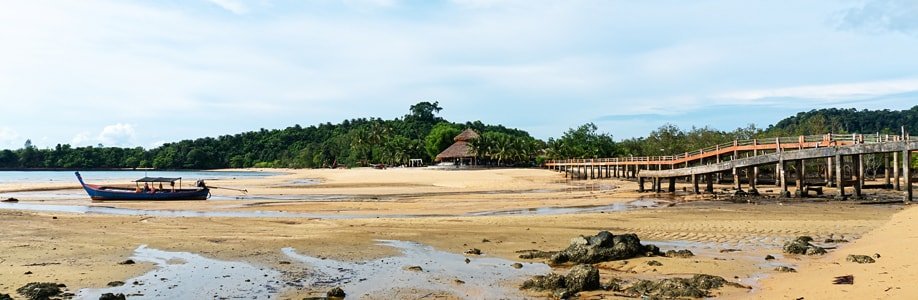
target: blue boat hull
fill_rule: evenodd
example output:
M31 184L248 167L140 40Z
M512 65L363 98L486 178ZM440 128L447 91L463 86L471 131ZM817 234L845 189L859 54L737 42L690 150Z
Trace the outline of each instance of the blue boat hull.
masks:
M107 187L89 184L84 183L80 175L76 174L80 183L92 200L154 200L158 201L173 200L206 200L209 196L209 189L205 187L204 188L175 190L174 192L170 190L151 192L138 192L131 190Z

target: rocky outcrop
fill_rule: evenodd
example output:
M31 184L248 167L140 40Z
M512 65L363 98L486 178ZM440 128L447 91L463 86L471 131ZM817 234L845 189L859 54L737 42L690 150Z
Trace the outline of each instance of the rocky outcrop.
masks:
M43 282L31 282L18 289L17 288L17 292L28 299L33 300L46 300L50 298L58 295L61 293L61 289L57 283Z
M339 287L335 287L330 290L325 295L329 298L338 299L342 299L346 297L346 292L345 294L344 290Z
M685 258L692 257L695 255L690 250L684 249L682 250L670 250L666 251L665 255L666 257L675 258Z
M791 254L814 255L822 255L827 253L825 249L821 247L811 244L813 240L810 236L800 236L795 239L786 243L783 248L785 253Z
M601 231L597 235L589 237L582 236L572 239L569 246L565 249L551 256L550 262L554 264L570 263L587 264L609 261L627 259L642 256L651 256L661 254L658 247L651 245L642 245L636 234L630 234L614 235L607 231Z
M586 264L582 264L573 267L565 277L554 273L543 275L538 275L524 282L520 288L523 289L538 291L550 291L557 295L572 295L577 292L600 289L600 279L598 270L593 266Z
M624 292L634 297L649 296L652 298L674 299L679 298L696 298L711 297L709 290L719 288L729 283L722 277L703 274L698 274L690 278L668 278L657 281L641 280L624 290Z
M126 300L126 296L122 293L115 294L111 293L104 293L106 294L102 294L99 298L99 300Z

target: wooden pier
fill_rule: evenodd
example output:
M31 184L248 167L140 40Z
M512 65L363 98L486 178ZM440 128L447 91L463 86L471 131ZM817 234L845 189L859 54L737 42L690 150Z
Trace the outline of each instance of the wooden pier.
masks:
M905 191L904 201L909 202L913 200L913 171L910 164L914 152L918 150L918 138L901 135L826 134L813 136L783 137L770 139L737 141L677 155L667 156L553 160L544 163L544 167L563 172L569 177L583 179L610 178L638 178L640 192L645 192L645 181L651 181L650 191L662 193L664 181L668 183L667 192L675 192L675 181L679 179L690 182L694 193L701 193L699 181L704 180L705 185L704 192L713 193L713 182L731 182L736 190L742 190L744 182L750 192L756 192L759 185L771 183L781 188L780 192L783 197L791 197L788 187L791 180L796 188L794 197L806 197L811 190L821 194L823 185L838 188L838 199L848 199L845 188L852 187L854 198L862 198L862 191L865 187L865 156L880 157L883 163L872 160L873 170L879 170L882 164L884 183L878 187Z

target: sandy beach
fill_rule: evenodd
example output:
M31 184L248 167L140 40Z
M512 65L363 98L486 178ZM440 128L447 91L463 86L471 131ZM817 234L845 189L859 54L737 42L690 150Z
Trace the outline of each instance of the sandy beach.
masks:
M279 271L274 296L285 300L322 295L336 283L302 284L312 265L293 259L286 251L331 261L360 262L399 256L399 249L380 245L380 241L403 241L431 247L444 258L477 247L483 255L467 256L472 260L489 258L523 263L522 271L542 265L543 259L520 259L518 251L531 249L547 251L565 249L572 237L595 234L602 229L615 233L636 233L644 243L655 243L663 250L688 249L696 254L690 258L646 257L598 263L602 283L616 277L625 280L654 279L695 274L717 275L748 288L726 287L714 291L714 296L730 299L754 297L764 299L835 299L839 297L905 299L916 292L905 283L918 275L908 267L917 261L908 254L918 241L908 234L918 212L900 204L861 205L851 201L768 199L730 202L680 193L676 195L637 193L637 183L614 179L570 182L560 173L536 169L510 169L449 171L423 169L269 170L283 175L255 178L209 181L212 186L248 189L247 195L229 190L214 190L214 199L206 201L148 202L92 202L86 196L45 198L38 192L51 190L79 194L74 185L59 184L0 185L0 198L16 195L22 205L89 206L129 210L219 212L237 213L237 217L209 216L181 217L0 209L0 293L16 294L16 288L33 281L63 282L72 293L88 288L101 288L114 281L126 281L163 267L145 261L130 265L118 264L132 257L142 245L156 250L193 253L210 259L248 263L260 269ZM445 298L488 298L488 294L454 282L471 282L472 273L429 277L428 282L443 283L447 290L416 284L347 298L418 298L430 295ZM783 255L782 244L803 234L821 242L828 238L843 238L851 242L826 245L830 252L824 256ZM550 294L516 291L525 276L517 276L488 287L508 291L510 298L544 298ZM874 255L882 254L873 265L845 262L847 254ZM620 297L612 291L581 292L581 299L607 299ZM854 274L854 285L832 285L833 277ZM868 198L894 197L896 192L868 190ZM253 212L300 214L304 217L246 215ZM797 273L775 272L777 265L797 268ZM557 266L553 271L564 274L568 266ZM394 266L389 272L401 272L405 266ZM773 255L778 259L766 261L765 255ZM437 262L417 262L432 267ZM651 259L663 265L649 266Z

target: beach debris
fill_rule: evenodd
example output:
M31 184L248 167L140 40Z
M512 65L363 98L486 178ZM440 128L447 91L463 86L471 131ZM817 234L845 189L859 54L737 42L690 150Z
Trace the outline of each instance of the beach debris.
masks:
M125 294L121 293L116 294L110 293L103 293L99 298L99 300L126 300L126 298Z
M422 267L418 266L409 266L405 268L407 269L405 270L417 272L421 272L423 271Z
M875 263L875 259L871 257L866 255L856 255L852 254L847 256L846 260L849 262L853 262L861 264L868 263Z
M464 253L468 255L481 255L482 253L480 249L476 248L471 248L473 249L466 250Z
M123 286L125 283L122 281L112 281L107 284L108 287L116 287Z
M664 265L660 262L656 260L652 260L647 262L647 265L652 266L661 266Z
M454 282L456 284L460 285L465 284L465 281L458 279L454 279L453 283Z
M16 198L11 197L1 201L0 202L11 203L16 203L20 201Z
M675 258L684 258L693 257L694 255L691 251L686 249L681 249L683 250L670 250L666 251L665 255L666 257Z
M339 287L335 287L328 291L327 290L326 296L329 298L342 299L346 297L346 294L344 290Z
M776 259L775 257L769 254L770 255L766 255L764 259L767 260L772 260Z
M59 295L61 292L61 290L57 283L45 282L31 282L17 289L17 292L28 299L33 300L46 300L52 297Z
M649 296L652 298L662 298L669 299L687 297L696 298L711 297L709 290L719 288L725 285L747 288L747 287L734 283L729 282L722 277L704 274L697 274L690 278L682 278L678 277L672 278L668 278L657 281L645 280L640 280L623 291L633 297Z
M524 266L522 264L517 262L518 263L514 263L510 266L516 269L520 269Z
M123 261L117 264L124 265L131 265L135 264L135 260L134 262L132 259L128 259L124 261Z
M834 278L833 283L834 284L839 285L843 284L852 285L854 282L854 276L852 275L845 275L843 276L838 276Z
M777 267L773 270L780 272L787 272L794 273L797 271L794 268L785 266L780 266L778 267Z
M829 238L824 241L826 243L848 243L849 241L843 238Z
M785 253L793 254L814 255L822 255L827 253L825 249L821 247L811 244L813 240L810 236L799 236L793 240L786 243L783 248Z
M643 256L651 256L660 254L659 250L656 246L650 245L642 245L636 234L630 234L614 235L607 231L601 231L597 235L589 237L582 236L571 239L570 245L565 249L551 256L549 260L553 264L560 264L569 262L574 263L595 263L607 261L620 260Z
M562 276L555 273L550 273L546 275L539 275L527 280L522 284L521 289L540 291L550 291L560 298L565 295L569 297L571 295L581 291L597 290L601 288L599 281L599 272L594 266L587 264L580 264L573 267L566 276Z

